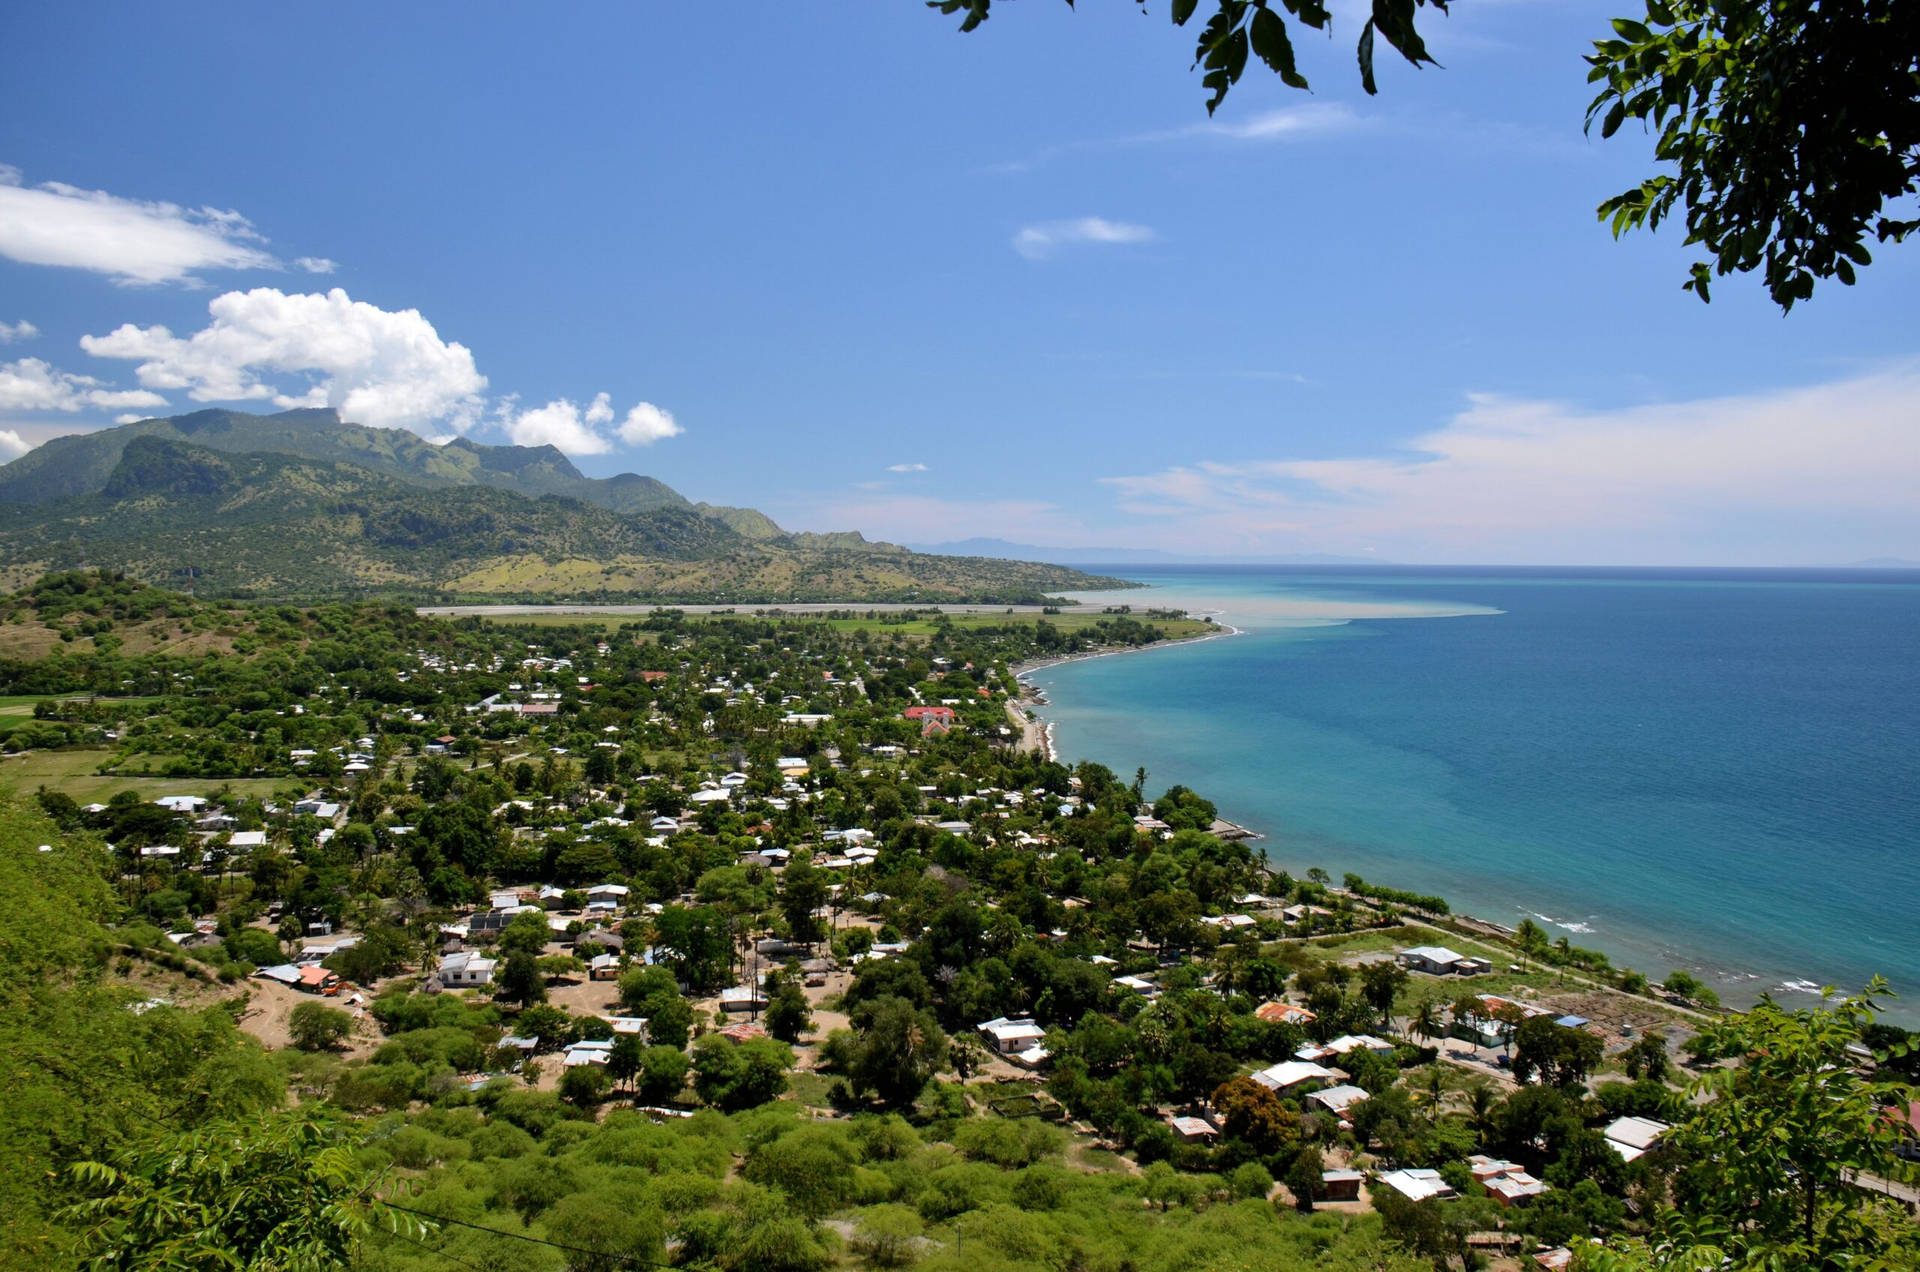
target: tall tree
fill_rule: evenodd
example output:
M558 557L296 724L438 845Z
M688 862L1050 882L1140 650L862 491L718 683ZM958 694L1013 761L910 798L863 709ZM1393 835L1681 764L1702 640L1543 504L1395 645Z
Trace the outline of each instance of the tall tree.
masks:
M1251 58L1257 58L1292 88L1307 89L1308 81L1297 69L1288 20L1270 0L1214 0L1198 37L1194 57L1196 66L1204 67L1203 85L1210 93L1206 106L1210 115L1240 79ZM1376 0L1358 38L1357 53L1362 85L1370 95L1376 91L1373 61L1376 38L1381 39L1416 67L1434 63L1415 27L1416 8L1427 3L1444 12L1450 0ZM1284 8L1301 26L1316 31L1330 30L1331 12L1325 0L1284 0ZM929 0L945 14L965 12L961 31L972 31L989 17L992 0ZM1199 9L1198 0L1170 0L1169 13L1175 26L1187 26ZM1144 10L1147 0L1137 0Z
M1594 42L1589 80L1601 86L1586 115L1606 138L1632 119L1649 125L1655 134L1655 159L1672 168L1601 204L1598 213L1615 231L1655 227L1678 211L1685 216L1689 245L1702 245L1712 259L1693 263L1684 286L1706 301L1712 276L1760 270L1773 300L1785 309L1811 296L1817 279L1850 283L1872 258L1866 240L1899 242L1920 226L1920 217L1897 209L1920 188L1920 20L1905 0L1645 0L1644 20L1614 19L1612 37ZM1291 88L1309 87L1296 65L1290 26L1326 31L1332 20L1327 0L1208 0L1195 51L1211 115L1253 61L1264 65ZM1374 93L1374 44L1382 39L1414 66L1436 65L1415 25L1423 3L1447 13L1448 0L1374 0L1357 47L1362 87ZM961 31L973 31L988 18L993 0L928 0L945 14L964 13ZM1168 11L1175 25L1186 26L1201 10L1200 0L1171 0Z
M1652 125L1656 159L1674 167L1603 203L1599 211L1615 230L1653 226L1683 210L1690 245L1702 245L1713 259L1693 263L1685 288L1707 301L1711 276L1760 270L1773 300L1784 310L1812 295L1817 278L1853 284L1857 267L1871 263L1867 237L1896 242L1920 226L1920 218L1888 215L1888 205L1915 193L1920 176L1920 14L1901 0L1647 0L1645 21L1614 20L1615 38L1596 42L1589 79L1602 87L1589 108L1588 123L1609 137L1629 119Z
M886 1104L897 1106L912 1103L947 1059L947 1038L931 1011L917 1008L905 999L884 997L860 1004L851 1015L857 1037L850 1065L850 1078L856 1092L871 1092Z
M372 1180L340 1125L305 1111L211 1125L190 1133L167 1136L129 1148L110 1160L81 1162L72 1172L93 1195L70 1208L67 1217L84 1225L79 1253L93 1272L146 1272L150 1269L317 1269L352 1266L359 1243L378 1226L416 1236L425 1230L409 1216L393 1210L371 1196Z
M1691 1096L1705 1103L1675 1135L1676 1147L1688 1161L1676 1186L1692 1237L1724 1249L1739 1266L1815 1268L1920 1266L1920 1236L1909 1225L1880 1223L1871 1194L1853 1186L1855 1175L1897 1173L1897 1129L1885 1110L1909 1105L1915 1093L1901 1082L1864 1076L1854 1049L1878 1010L1872 996L1886 990L1877 977L1864 995L1830 999L1821 1007L1788 1012L1766 997L1751 1010L1703 1029L1717 1054L1740 1058L1737 1067L1713 1070L1694 1083Z

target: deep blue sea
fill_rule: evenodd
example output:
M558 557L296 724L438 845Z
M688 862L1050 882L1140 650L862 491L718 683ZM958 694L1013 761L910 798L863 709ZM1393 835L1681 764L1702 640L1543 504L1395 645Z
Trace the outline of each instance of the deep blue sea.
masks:
M1658 978L1679 967L1704 975L1732 1003L1770 992L1785 1003L1813 1002L1819 984L1856 988L1877 971L1904 995L1889 1018L1920 1024L1920 570L1609 570L1267 567L1109 568L1154 590L1083 595L1098 602L1184 607L1245 629L1241 636L1055 666L1030 677L1048 691L1060 758L1097 760L1128 776L1144 764L1151 792L1182 782L1217 802L1223 815L1261 831L1272 863L1299 875L1312 866L1449 898L1455 909L1511 925L1524 917Z

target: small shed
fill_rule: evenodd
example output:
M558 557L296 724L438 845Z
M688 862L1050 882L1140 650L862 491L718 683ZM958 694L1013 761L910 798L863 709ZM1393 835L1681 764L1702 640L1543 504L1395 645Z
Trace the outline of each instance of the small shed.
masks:
M1356 1201L1360 1200L1360 1191L1364 1176L1362 1171L1352 1169L1339 1168L1322 1171L1317 1199L1331 1202Z

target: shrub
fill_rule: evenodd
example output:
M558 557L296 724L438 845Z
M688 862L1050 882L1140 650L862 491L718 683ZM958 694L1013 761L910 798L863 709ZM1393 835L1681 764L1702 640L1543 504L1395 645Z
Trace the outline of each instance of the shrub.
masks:
M317 1002L306 1002L293 1007L288 1020L289 1032L294 1046L305 1051L330 1050L351 1035L354 1020L345 1012Z

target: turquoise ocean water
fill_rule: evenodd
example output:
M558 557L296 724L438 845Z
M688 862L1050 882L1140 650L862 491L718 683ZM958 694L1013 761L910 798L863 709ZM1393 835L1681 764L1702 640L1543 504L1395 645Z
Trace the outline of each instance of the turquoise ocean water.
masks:
M1150 770L1149 791L1184 782L1215 800L1224 815L1262 832L1272 863L1298 874L1313 866L1449 898L1455 909L1511 925L1525 918L1659 978L1676 967L1702 973L1732 1003L1770 992L1786 1003L1811 1002L1819 984L1856 987L1878 971L1904 995L1889 1018L1920 1025L1920 571L1192 568L1108 569L1154 590L1084 595L1091 601L1182 606L1245 629L1241 636L1056 666L1036 673L1061 758Z

